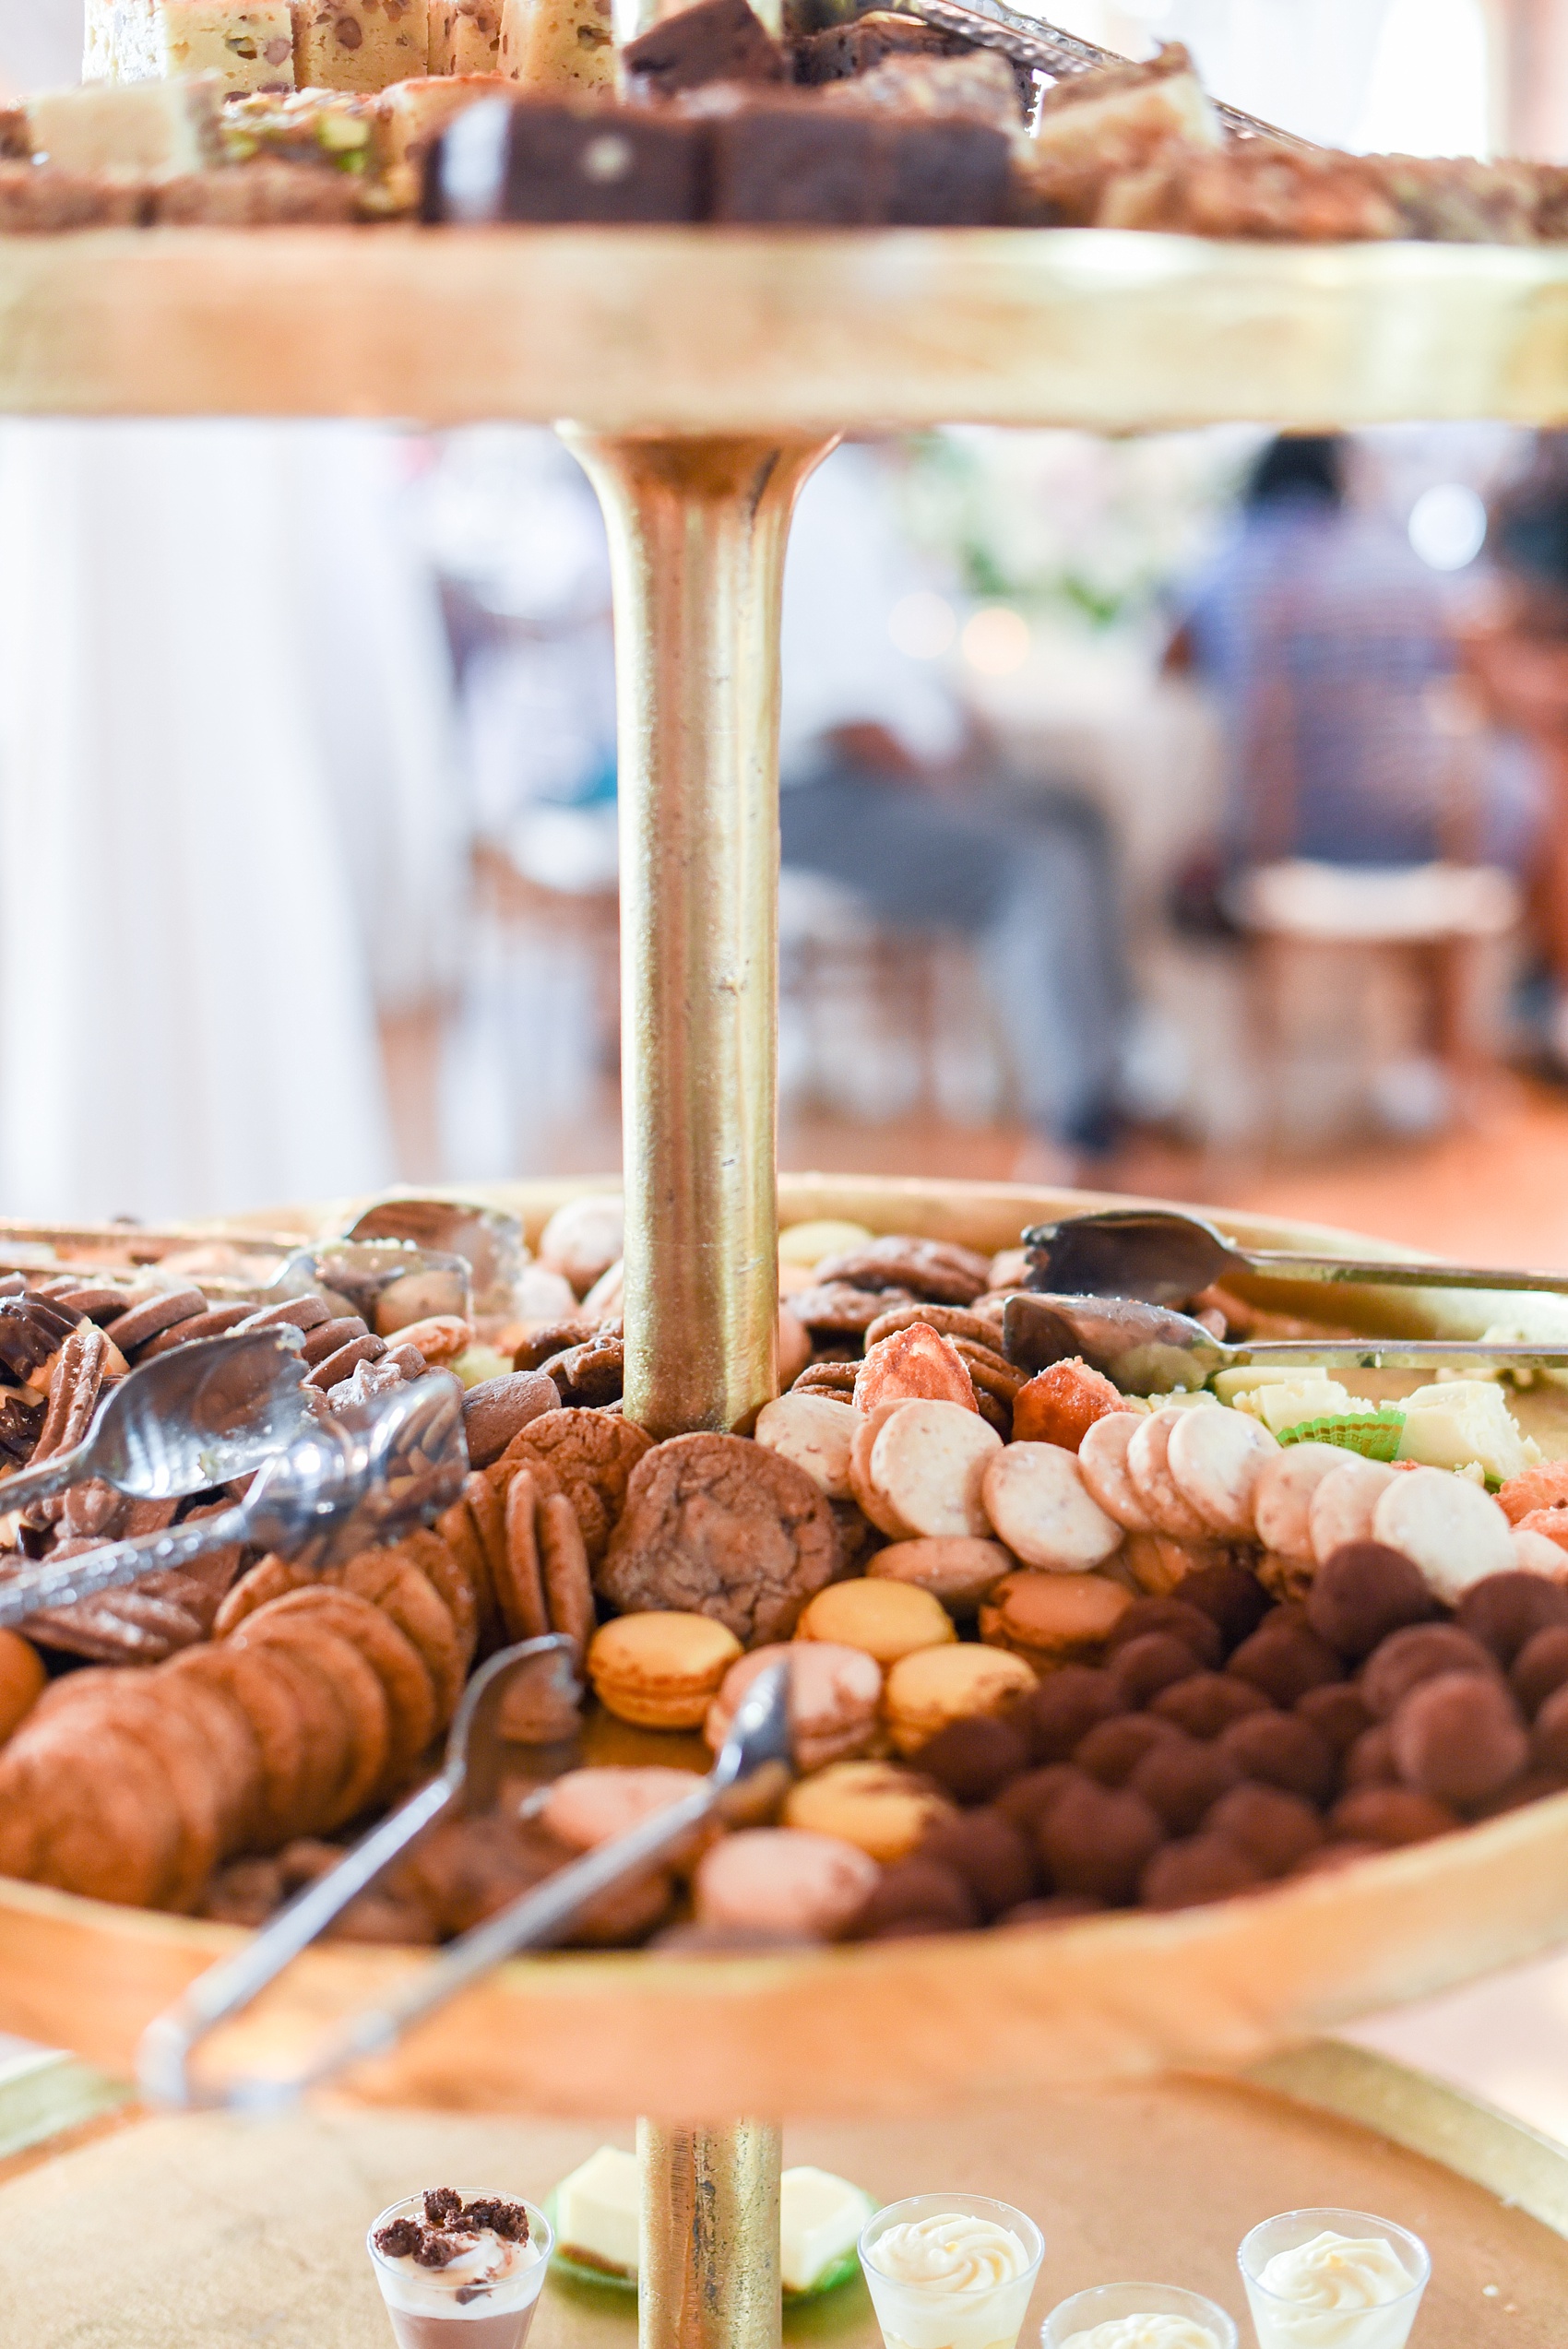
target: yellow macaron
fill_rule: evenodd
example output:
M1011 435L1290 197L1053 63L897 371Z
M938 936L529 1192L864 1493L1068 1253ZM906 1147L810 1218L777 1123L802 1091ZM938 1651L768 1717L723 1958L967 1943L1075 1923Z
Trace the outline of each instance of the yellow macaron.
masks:
M740 1642L725 1626L695 1612L640 1611L612 1620L597 1631L588 1651L588 1672L601 1703L620 1719L645 1727L686 1731L700 1726L728 1669L743 1653Z
M938 1599L925 1589L900 1582L862 1578L827 1585L810 1600L796 1623L795 1639L828 1642L863 1650L885 1669L911 1652L955 1642L956 1627Z

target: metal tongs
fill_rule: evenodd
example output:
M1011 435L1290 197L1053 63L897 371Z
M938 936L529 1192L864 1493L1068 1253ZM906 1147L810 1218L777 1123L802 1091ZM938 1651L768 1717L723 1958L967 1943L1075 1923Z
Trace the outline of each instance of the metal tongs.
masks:
M976 45L996 49L1019 65L1064 79L1097 67L1129 65L1134 61L1039 18L1016 13L1001 0L979 0L979 6L962 6L962 0L896 0L899 9L941 30L954 33ZM1313 150L1314 144L1223 101L1213 101L1216 112L1229 131L1243 138L1257 138L1300 149Z
M102 1545L58 1561L43 1560L0 1584L0 1628L17 1628L30 1617L185 1564L232 1543L254 1544L314 1568L324 1568L421 1524L457 1497L468 1467L460 1384L447 1371L435 1372L320 1421L309 1418L302 1402L286 1428L278 1423L289 1397L277 1387L263 1389L268 1406L249 1430L244 1466L228 1467L215 1433L200 1483L161 1487L165 1494L188 1490L263 1464L244 1501L232 1508L152 1535ZM185 1455L173 1427L150 1416L139 1381L196 1354L209 1400L223 1390L238 1348L263 1344L273 1350L274 1378L297 1389L304 1370L281 1332L270 1326L238 1338L222 1337L175 1349L126 1377L100 1417L101 1429L119 1406L115 1425L127 1447L126 1472L143 1453L153 1474L161 1444L172 1465ZM30 1482L25 1475L0 1485L0 1502Z
M503 1726L537 1743L558 1735L562 1712L578 1697L568 1639L552 1634L494 1655L470 1683L450 1731L444 1771L349 1852L338 1868L302 1892L244 1948L201 1976L178 2002L148 2026L141 2044L137 2074L145 2093L169 2104L265 2113L283 2110L354 2062L387 2053L407 2030L517 1951L553 1944L594 1897L647 1870L711 1816L748 1812L777 1797L793 1774L787 1663L759 1673L742 1701L712 1771L679 1800L591 1851L461 1937L383 2005L362 2010L339 2027L309 2063L281 2075L243 2075L211 2086L191 2077L191 2057L211 2032L244 2010L436 1819L488 1809L501 1783ZM520 1696L535 1718L516 1721Z

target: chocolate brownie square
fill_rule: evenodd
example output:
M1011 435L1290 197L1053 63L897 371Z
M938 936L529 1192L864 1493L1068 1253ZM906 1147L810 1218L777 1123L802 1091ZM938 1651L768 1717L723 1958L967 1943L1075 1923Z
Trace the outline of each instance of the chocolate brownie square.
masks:
M422 209L425 221L596 222L684 222L705 215L707 125L636 107L576 106L544 101L519 101L510 105L504 126L497 126L488 100L451 123L429 154Z
M878 160L881 126L873 114L823 108L805 101L751 103L710 119L711 217L720 222L781 225L869 226L880 219Z
M695 0L624 46L620 60L629 86L640 95L668 97L714 82L766 83L788 78L785 54L747 0Z
M893 54L939 58L961 53L968 45L961 38L893 10L874 10L862 17L804 37L793 45L790 60L795 82L812 86L849 77L873 69Z
M1009 214L1009 141L1000 130L982 123L955 118L885 119L879 124L882 144L878 216L893 226L981 226L1001 224Z

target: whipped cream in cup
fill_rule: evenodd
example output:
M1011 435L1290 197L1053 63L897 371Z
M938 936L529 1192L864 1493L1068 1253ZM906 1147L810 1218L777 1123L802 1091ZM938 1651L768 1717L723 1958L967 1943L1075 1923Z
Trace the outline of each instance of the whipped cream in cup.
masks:
M860 2258L886 2349L1015 2349L1045 2248L1041 2232L1025 2213L1004 2203L971 2195L936 2193L909 2198L875 2213L860 2236Z
M1234 2320L1214 2302L1194 2292L1164 2284L1127 2282L1087 2289L1059 2304L1048 2319L1042 2331L1042 2349L1237 2349L1238 2332Z
M1420 2238L1400 2226L1368 2213L1336 2207L1284 2213L1253 2228L1240 2246L1239 2260L1260 2349L1405 2349L1430 2275L1430 2257Z
M546 2274L553 2238L549 2222L538 2208L514 2198L460 2193L446 2196L472 2216L454 2215L433 2226L427 2194L409 2196L382 2213L367 2232L366 2243L398 2349L522 2349ZM514 2232L518 2210L527 2217L526 2237Z

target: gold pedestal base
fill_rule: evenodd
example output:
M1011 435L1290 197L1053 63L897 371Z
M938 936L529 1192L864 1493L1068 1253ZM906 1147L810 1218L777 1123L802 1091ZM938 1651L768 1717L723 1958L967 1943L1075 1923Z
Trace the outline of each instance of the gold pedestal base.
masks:
M639 2349L778 2349L781 2332L779 2226L781 2130L775 2125L745 2120L722 2129L665 2128L643 2119L636 2131L641 2178Z

